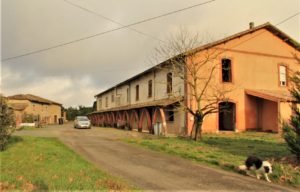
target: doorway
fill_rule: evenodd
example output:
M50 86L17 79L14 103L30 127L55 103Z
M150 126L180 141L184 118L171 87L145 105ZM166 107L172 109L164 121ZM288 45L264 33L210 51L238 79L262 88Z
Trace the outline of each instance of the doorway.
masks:
M235 130L236 116L236 104L231 102L221 102L223 103L219 103L219 130L222 131L233 131Z

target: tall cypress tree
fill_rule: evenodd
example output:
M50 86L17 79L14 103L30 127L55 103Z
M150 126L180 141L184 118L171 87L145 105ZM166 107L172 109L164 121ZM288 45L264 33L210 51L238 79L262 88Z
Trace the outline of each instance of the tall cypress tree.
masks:
M294 154L296 155L298 162L300 162L300 111L298 107L297 109L297 104L300 105L300 71L296 71L291 79L293 86L290 91L292 95L295 100L295 105L292 106L293 113L291 116L289 123L284 123L283 128L283 135L285 140L288 145L289 150Z

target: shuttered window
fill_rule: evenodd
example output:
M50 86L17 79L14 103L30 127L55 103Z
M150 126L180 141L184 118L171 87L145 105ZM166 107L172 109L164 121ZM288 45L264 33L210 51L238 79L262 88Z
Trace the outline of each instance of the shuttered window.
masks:
M280 65L279 68L279 76L280 86L286 86L287 84L287 70L286 66L282 65Z

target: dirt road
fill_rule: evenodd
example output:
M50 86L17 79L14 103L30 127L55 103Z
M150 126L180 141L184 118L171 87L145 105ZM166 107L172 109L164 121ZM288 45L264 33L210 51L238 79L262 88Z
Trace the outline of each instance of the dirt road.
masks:
M292 191L292 189L287 188L248 177L220 170L209 168L178 157L151 151L119 141L125 137L138 137L141 133L124 131L108 128L93 128L90 130L77 130L73 129L71 123L63 126L53 126L48 128L44 128L38 131L21 131L16 134L21 135L29 135L40 136L57 137L68 146L98 167L106 171L115 176L123 178L134 185L141 189L148 190L170 190L221 191Z

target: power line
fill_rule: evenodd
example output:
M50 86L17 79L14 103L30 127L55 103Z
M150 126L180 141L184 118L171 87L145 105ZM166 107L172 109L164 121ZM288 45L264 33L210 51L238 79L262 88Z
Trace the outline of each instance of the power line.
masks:
M101 14L84 7L83 7L79 5L74 3L67 0L63 0L68 4L78 8L91 14L96 15L96 16L109 21L113 23L117 24L123 27L124 27L126 26L121 23L105 16ZM126 27L126 28L135 32L144 36L146 36L156 40L160 42L166 43L164 41L158 38L141 31L135 29L130 27Z
M295 13L294 15L292 15L289 17L276 24L275 26L279 25L287 21L300 14L300 12Z
M180 9L163 14L153 17L152 17L136 22L116 28L102 32L89 36L78 39L64 43L53 46L46 48L22 54L15 56L2 59L1 61L6 61L15 59L43 52L64 46L82 41L96 37L109 33L133 26L147 22L154 20L171 15L177 13L181 12L197 7L214 2L215 0L210 0L208 1L190 6Z

